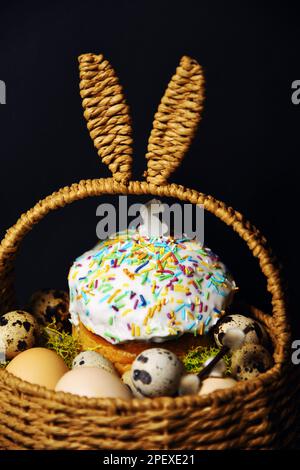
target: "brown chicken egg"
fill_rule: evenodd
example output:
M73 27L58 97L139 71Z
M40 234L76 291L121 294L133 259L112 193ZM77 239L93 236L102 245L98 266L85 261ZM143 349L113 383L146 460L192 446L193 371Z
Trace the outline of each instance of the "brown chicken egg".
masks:
M19 378L25 381L45 387L49 389L54 389L60 378L69 370L61 357L53 351L45 348L38 347L29 349L21 353L10 362L6 368L7 371Z

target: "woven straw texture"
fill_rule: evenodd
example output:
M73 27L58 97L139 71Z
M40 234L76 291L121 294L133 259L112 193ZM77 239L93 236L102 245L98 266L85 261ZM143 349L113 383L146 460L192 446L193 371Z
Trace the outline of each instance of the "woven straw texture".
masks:
M98 153L102 160L109 168L113 174L115 179L120 182L126 182L131 176L132 150L132 132L128 106L127 106L121 87L113 69L107 60L104 59L103 55L85 54L79 57L80 81L80 94L83 100L84 115L87 121L87 126Z
M156 115L147 153L148 165L145 181L130 181L132 160L130 122L124 98L112 68L102 55L87 54L80 57L81 91L88 127L100 156L112 172L113 178L88 180L63 188L49 196L23 215L7 233L0 246L0 312L4 313L14 308L14 261L21 243L26 234L49 213L81 199L108 194L128 194L170 197L195 204L203 204L204 208L233 229L244 241L258 262L267 282L267 288L272 300L272 316L253 308L251 314L265 325L274 343L274 367L254 380L240 383L232 389L217 391L207 396L193 396L124 401L119 399L88 399L68 394L58 393L21 381L4 370L0 370L0 448L7 449L228 449L236 448L253 449L269 449L289 446L294 437L294 425L296 413L296 382L290 366L290 333L280 272L264 237L241 214L210 196L167 182L167 178L179 164L190 144L199 118L203 100L203 77L201 67L192 59L184 57L171 81Z

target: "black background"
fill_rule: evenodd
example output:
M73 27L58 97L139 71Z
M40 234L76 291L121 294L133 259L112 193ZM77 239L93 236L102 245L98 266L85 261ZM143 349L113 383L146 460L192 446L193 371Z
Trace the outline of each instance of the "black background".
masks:
M300 314L297 300L299 279L298 234L298 171L300 107L291 103L291 83L300 78L299 27L299 8L288 2L270 2L160 1L86 1L79 2L10 2L0 6L0 79L7 83L7 105L0 105L0 204L1 210L0 235L17 220L18 216L42 198L61 187L81 179L110 175L99 159L88 134L83 117L78 87L77 55L87 52L103 53L112 63L124 88L133 118L134 132L134 174L140 179L145 166L144 156L155 110L182 54L193 56L204 66L207 84L205 111L197 136L181 167L170 180L215 196L243 213L265 234L284 267L291 304L290 310L295 327ZM110 199L98 198L80 202L47 217L24 241L17 264L17 289L21 304L38 286L67 287L66 278L71 261L95 243L96 205ZM269 298L265 294L265 283L256 262L234 233L211 216L205 218L205 243L220 255L232 271L241 289L241 295L252 304L268 309Z

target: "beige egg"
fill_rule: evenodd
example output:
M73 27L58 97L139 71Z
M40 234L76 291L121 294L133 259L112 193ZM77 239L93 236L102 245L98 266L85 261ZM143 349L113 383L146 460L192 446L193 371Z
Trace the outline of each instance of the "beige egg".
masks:
M231 378L216 378L210 377L204 380L203 380L201 388L199 392L199 395L205 395L213 392L216 390L224 389L234 387L237 383L237 381Z
M178 390L178 395L180 396L189 395L193 395L198 394L201 385L201 381L197 374L190 374L192 373L184 375L181 379Z
M10 362L6 368L7 371L25 381L45 387L49 389L54 389L60 378L69 370L61 357L53 351L45 348L31 348L21 353Z
M33 347L36 341L38 330L38 325L34 317L30 314L24 311L19 310L7 313L0 317L0 350L3 354L6 360L10 360L25 350Z
M120 378L98 367L77 367L66 373L59 381L56 386L55 390L87 397L105 397L129 399L133 397L132 396L128 388L122 382Z

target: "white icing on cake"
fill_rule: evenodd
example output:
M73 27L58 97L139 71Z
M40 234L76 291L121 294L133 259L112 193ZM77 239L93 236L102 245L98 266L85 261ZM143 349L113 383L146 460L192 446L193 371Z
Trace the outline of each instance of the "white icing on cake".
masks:
M225 266L211 250L192 240L186 239L177 240L171 237L149 238L141 235L138 230L127 230L97 244L92 250L86 252L75 261L69 272L70 302L70 311L73 325L78 325L79 319L89 330L114 344L134 340L162 341L175 338L187 332L197 335L206 333L218 320L231 299L235 287L235 283Z

